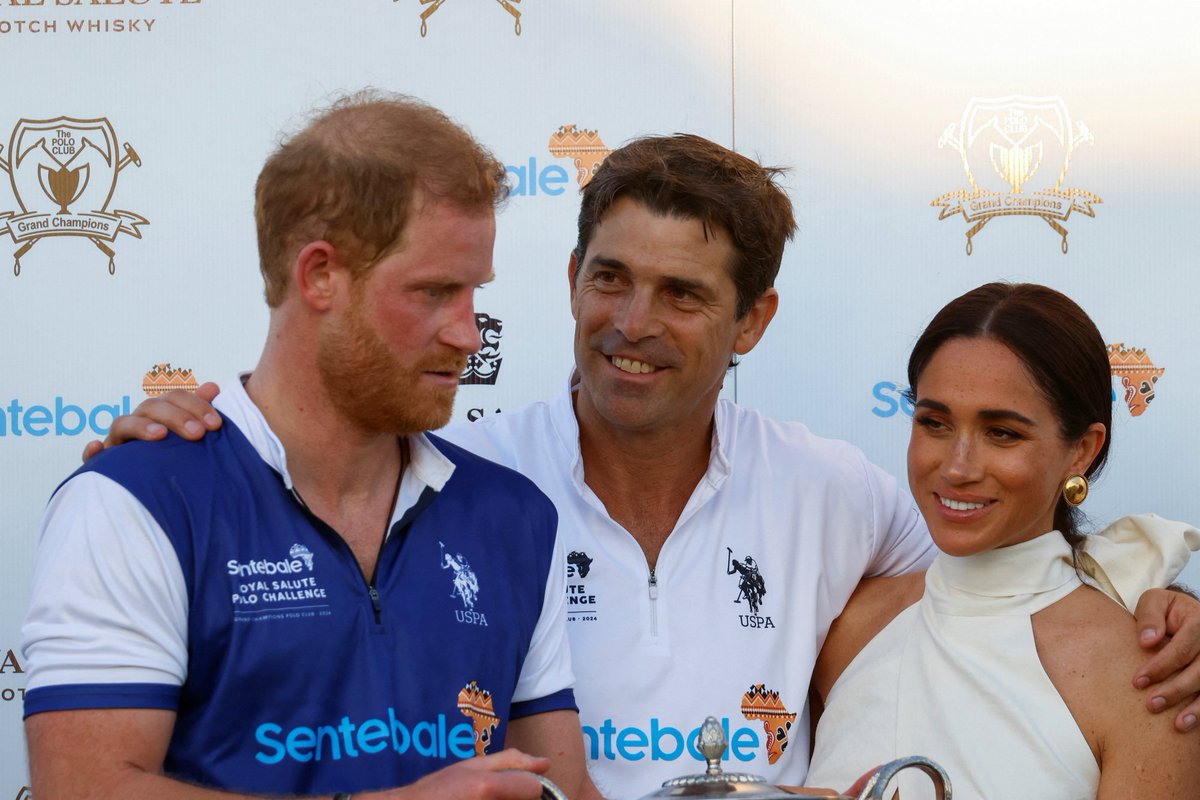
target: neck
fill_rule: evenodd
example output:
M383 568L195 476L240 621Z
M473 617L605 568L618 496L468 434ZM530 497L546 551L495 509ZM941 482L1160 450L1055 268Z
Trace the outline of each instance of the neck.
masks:
M297 490L310 505L316 504L337 516L336 510L381 493L393 494L403 467L404 456L402 442L394 435L365 430L344 417L331 402L314 369L288 368L291 362L267 350L245 385L247 392L283 445L287 458L287 469Z
M651 567L655 566L659 552L708 467L714 423L713 415L671 426L669 430L628 431L617 428L602 418L578 392L575 398L575 413L578 421L585 482L603 503L610 516L627 530L641 546Z

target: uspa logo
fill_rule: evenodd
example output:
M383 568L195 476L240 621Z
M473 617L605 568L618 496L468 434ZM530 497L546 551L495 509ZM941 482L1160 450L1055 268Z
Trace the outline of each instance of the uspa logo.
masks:
M741 560L735 559L732 548L727 547L727 575L737 575L738 594L733 603L740 605L744 603L748 606L749 614L739 614L739 621L742 627L761 629L776 628L770 615L763 615L759 613L767 593L766 584L758 563L751 555L747 555Z
M588 184L601 164L611 151L605 144L596 130L581 129L573 124L561 126L550 138L548 145L550 152L555 158L570 158L577 172L577 182L580 188Z
M130 144L119 145L114 128L107 118L87 119L58 117L46 120L20 119L12 132L7 161L0 153L0 168L8 173L15 200L21 210L0 212L0 233L8 233L19 247L14 253L14 275L20 275L20 259L42 239L60 236L85 237L108 258L108 273L115 274L115 252L110 245L122 233L141 239L140 225L149 224L147 219L131 211L110 208L120 172L131 164L141 167L140 157Z
M194 392L198 386L197 381L191 369L183 369L173 368L170 363L166 362L154 366L144 374L142 387L145 394L151 397L155 397L174 390L181 390L189 392Z
M459 378L460 385L495 385L503 359L500 352L500 342L502 335L502 321L485 313L476 313L476 321L481 343L479 351L467 357L467 363Z
M1124 401L1132 416L1139 416L1146 412L1155 397L1155 387L1159 379L1165 373L1165 368L1157 367L1144 348L1126 348L1122 341L1107 346L1109 360L1113 377L1118 379L1124 390Z
M937 147L953 149L959 156L970 188L947 192L930 203L940 209L940 221L959 214L972 226L966 232L966 253L973 253L973 237L996 217L1023 215L1039 217L1061 237L1061 250L1066 254L1068 230L1062 225L1074 210L1094 218L1094 206L1103 201L1090 191L1064 186L1076 147L1094 142L1092 133L1083 122L1073 121L1062 98L1014 95L998 98L971 98L958 124L950 123L939 139ZM1031 186L1045 187L1027 192Z
M419 0L420 5L425 7L420 11L420 37L426 37L428 32L428 19L443 6L446 0ZM502 9L510 14L514 21L514 32L518 37L522 31L521 22L522 12L517 7L523 0L495 0ZM400 0L393 0L393 2L400 2Z

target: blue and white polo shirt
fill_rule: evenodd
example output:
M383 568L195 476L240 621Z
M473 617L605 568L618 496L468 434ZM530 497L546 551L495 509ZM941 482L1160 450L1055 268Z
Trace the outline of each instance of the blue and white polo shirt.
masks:
M556 511L530 480L430 435L410 438L410 459L374 575L365 577L344 539L308 511L292 490L283 448L237 380L217 400L226 425L200 442L135 443L102 453L64 483L49 503L35 565L32 604L22 633L29 674L24 713L96 708L162 708L178 714L164 770L189 782L248 792L303 795L401 786L461 758L502 749L509 719L575 706L565 629L564 556L556 537Z

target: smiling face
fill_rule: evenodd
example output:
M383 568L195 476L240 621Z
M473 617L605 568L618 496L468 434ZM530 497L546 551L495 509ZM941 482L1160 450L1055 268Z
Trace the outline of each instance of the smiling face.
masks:
M1083 473L1097 453L1104 439L1104 426L1095 422L1076 443L1063 440L1059 419L1021 361L1007 346L988 338L954 338L937 349L919 377L913 426L908 455L909 485L938 548L953 556L965 556L1026 541L1054 529L1054 513L1063 481L1072 474Z
M774 290L768 290L742 319L736 319L736 290L729 271L733 258L732 244L723 230L704 227L698 219L658 215L632 199L618 198L594 230L582 265L570 263L572 313L576 320L575 354L580 380L577 409L581 425L598 425L612 433L665 431L682 425L708 425L732 355L748 353L761 336L777 304Z
M472 300L475 288L491 279L495 225L492 211L468 211L441 202L413 216L406 228L402 248L384 257L352 285L351 300L338 319L319 332L318 366L324 386L336 408L348 419L366 430L403 435L439 428L449 420L460 375L468 356L480 348Z

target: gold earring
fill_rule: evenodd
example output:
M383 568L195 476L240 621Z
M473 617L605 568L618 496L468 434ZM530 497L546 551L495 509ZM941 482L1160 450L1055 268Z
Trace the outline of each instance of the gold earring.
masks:
M1085 476L1076 474L1068 477L1063 486L1062 493L1064 499L1070 506L1078 506L1087 498L1089 487L1088 482Z

